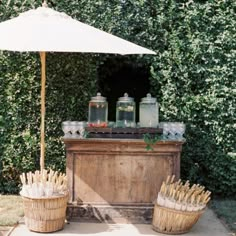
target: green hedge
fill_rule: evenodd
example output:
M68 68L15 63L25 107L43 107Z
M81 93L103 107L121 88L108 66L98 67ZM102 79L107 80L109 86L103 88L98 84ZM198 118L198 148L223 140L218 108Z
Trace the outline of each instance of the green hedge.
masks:
M19 180L19 174L27 171L34 170L39 168L40 145L40 81L41 71L40 58L38 53L0 52L0 99L1 103L0 112L0 156L1 160L0 177L0 192L11 193L18 192ZM61 122L65 120L82 120L87 119L87 105L90 98L97 90L97 60L95 56L69 53L47 53L46 108L46 166L63 171L65 170L65 155L64 148L61 138L63 135L61 128ZM22 1L8 1L10 6L6 7L6 2L1 3L0 14L0 21L8 19L10 15L13 16L20 12L30 9L33 3L29 4L29 1L22 5Z
M229 153L236 153L236 88L236 44L235 40L236 34L236 1L213 1L189 2L185 4L176 3L175 1L170 1L166 6L166 10L164 18L166 22L162 22L161 14L162 8L157 7L157 20L159 28L163 28L163 44L159 54L154 60L152 64L152 76L151 81L153 85L153 93L156 93L159 98L161 106L161 112L164 120L179 120L184 121L187 125L186 137L187 141L184 147L182 158L182 173L184 177L189 179L193 182L199 182L205 185L215 193L222 194L236 194L236 156ZM168 21L168 27L164 26Z
M236 41L236 2L232 0L205 1L161 0L136 0L108 1L102 0L94 1L86 0L68 2L51 0L47 3L56 10L63 11L77 19L116 35L157 51L157 56L134 56L124 57L124 61L133 64L138 63L150 68L150 82L152 94L157 97L160 104L160 121L183 121L187 124L186 139L182 155L182 177L205 185L216 194L231 195L236 194L236 125L235 109L236 99ZM0 140L1 169L0 176L0 191L7 192L14 192L18 183L18 176L20 172L38 168L39 148L40 98L40 69L39 56L35 53L13 53L5 52L0 54L0 97L1 101L0 116L1 135ZM106 61L118 60L113 56L99 56L74 54L50 53L47 58L47 130L46 134L47 144L47 165L61 170L65 169L65 157L64 148L60 138L62 134L60 126L62 120L73 119L86 119L88 99L98 90L98 70L100 65ZM13 17L18 13L40 5L40 1L32 1L4 1L0 2L0 21ZM107 77L115 68L109 68Z

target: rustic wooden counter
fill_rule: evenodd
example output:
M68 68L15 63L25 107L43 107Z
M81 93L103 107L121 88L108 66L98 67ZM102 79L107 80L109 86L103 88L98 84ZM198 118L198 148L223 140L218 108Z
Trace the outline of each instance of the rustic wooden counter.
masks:
M162 182L169 175L175 175L177 180L180 175L180 156L183 142L175 141L158 141L154 146L154 150L148 151L145 149L146 145L144 141L140 139L64 139L66 150L66 170L69 182L70 198L68 210L68 214L69 218L76 220L121 222L144 223L150 222L152 215L153 204L156 198Z

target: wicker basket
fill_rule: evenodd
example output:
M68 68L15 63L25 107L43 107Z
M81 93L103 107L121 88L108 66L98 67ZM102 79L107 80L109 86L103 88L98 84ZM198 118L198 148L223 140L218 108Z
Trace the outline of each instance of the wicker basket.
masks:
M25 223L29 230L37 232L45 232L43 233L57 231L63 229L65 221L67 203L68 197L68 193L67 195L59 196L44 198L33 198L23 197L22 196L23 200L25 219Z
M202 214L203 214L204 210L192 212L188 211L182 211L164 207L160 206L156 204L154 207L154 211L152 225L153 230L154 230L161 233L168 234L183 234L188 232L198 220Z

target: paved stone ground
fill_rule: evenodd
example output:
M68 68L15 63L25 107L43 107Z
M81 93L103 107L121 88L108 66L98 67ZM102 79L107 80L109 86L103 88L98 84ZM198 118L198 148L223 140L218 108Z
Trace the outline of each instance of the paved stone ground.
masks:
M71 222L70 224L66 224L63 230L53 233L53 236L74 236L77 234L81 236L120 236L124 235L131 236L165 236L152 230L150 224L117 224L95 223L89 223ZM203 215L194 227L193 227L189 233L183 234L186 236L232 236L233 234L229 232L221 222L216 216L212 210L208 209ZM13 236L32 236L47 235L44 233L42 234L29 231L23 222L21 223L8 235Z
M2 226L0 226L0 236L8 236L10 234L11 230L13 230L14 227Z
M9 236L14 229L14 228L18 226L18 224L14 226L0 226L0 236ZM20 224L24 224L24 217L22 217L19 221L18 223Z

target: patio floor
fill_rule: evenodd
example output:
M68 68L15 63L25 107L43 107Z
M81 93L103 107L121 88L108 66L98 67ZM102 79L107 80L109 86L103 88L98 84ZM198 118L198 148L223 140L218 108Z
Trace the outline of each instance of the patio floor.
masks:
M77 234L83 236L89 236L87 235L94 236L108 236L106 235L114 236L123 235L132 236L136 236L140 235L145 236L152 236L165 235L156 232L151 229L151 225L147 224L117 224L95 223L87 223L71 222L70 224L66 224L63 230L53 233L54 236L73 236ZM203 215L197 223L191 230L189 233L185 234L187 236L231 236L230 232L226 229L219 219L217 218L212 210L208 209ZM38 233L32 232L28 230L24 223L21 223L15 228L11 231L10 236L28 236L45 235L45 233Z

